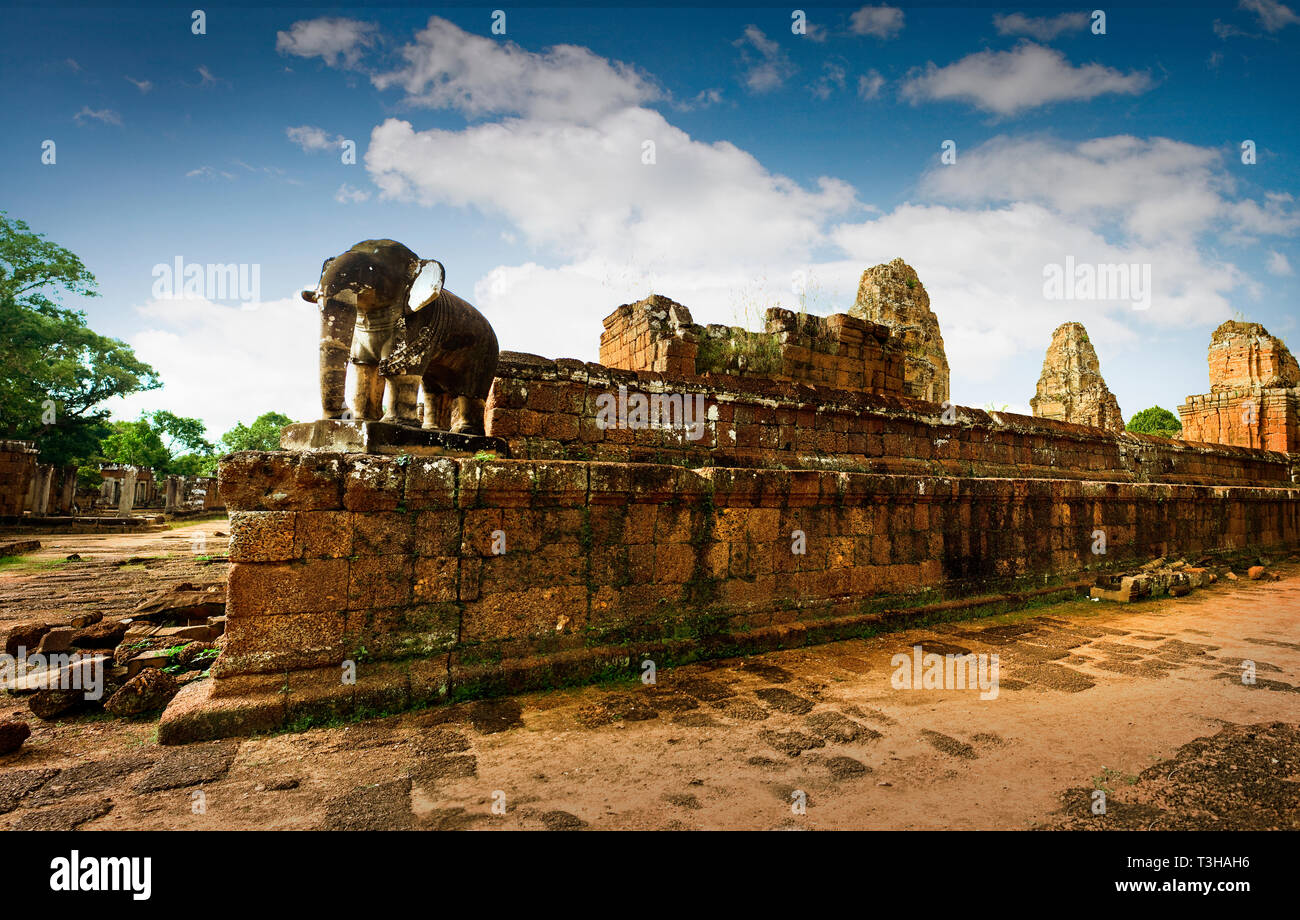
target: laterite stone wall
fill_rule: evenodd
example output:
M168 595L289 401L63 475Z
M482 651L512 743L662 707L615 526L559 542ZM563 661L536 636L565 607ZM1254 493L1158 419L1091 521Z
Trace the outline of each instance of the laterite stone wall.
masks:
M240 676L332 668L334 688L340 662L407 661L402 693L417 701L442 695L459 670L497 667L502 660L590 654L592 650L666 639L704 642L757 629L864 612L876 605L960 597L1052 585L1085 572L1144 562L1157 555L1300 546L1300 489L1194 485L887 475L825 471L700 468L596 462L403 458L321 453L252 452L231 455L221 462L222 497L232 514L227 644L213 671L217 689ZM1098 530L1105 534L1106 553L1094 554ZM793 551L801 531L804 553Z

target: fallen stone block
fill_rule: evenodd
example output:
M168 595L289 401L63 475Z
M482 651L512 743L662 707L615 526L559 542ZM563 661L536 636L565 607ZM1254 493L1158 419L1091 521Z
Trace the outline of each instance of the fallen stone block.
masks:
M117 716L127 716L163 709L180 688L171 676L155 668L147 668L128 680L123 686L112 695L104 705L106 711Z
M29 700L29 707L32 713L40 719L48 721L87 707L90 701L86 700L83 690L75 689L43 689L34 693Z
M70 641L72 645L79 648L94 649L109 649L114 648L122 642L128 629L129 621L117 620L101 620L77 630Z
M19 749L31 733L28 723L19 720L0 721L0 755L9 754Z
M1258 580L1262 578L1266 571L1264 566L1260 565L1249 567L1247 574L1248 578L1252 580Z
M219 583L197 586L190 583L182 583L167 591L158 593L142 601L131 614L134 619L155 621L173 619L206 621L208 617L221 615L225 613L226 597L224 585Z
M103 613L95 612L96 613L79 614L72 617L69 625L78 630L83 630L100 622L104 619Z
M170 658L161 651L152 651L140 654L130 659L127 663L127 671L128 679L132 679L146 669L162 669L170 664Z
M57 627L46 632L35 650L37 654L47 655L66 652L71 649L71 641L76 631L70 627Z
M10 626L5 635L5 653L16 658L20 649L25 649L27 654L33 654L46 632L59 624L39 622L29 622Z

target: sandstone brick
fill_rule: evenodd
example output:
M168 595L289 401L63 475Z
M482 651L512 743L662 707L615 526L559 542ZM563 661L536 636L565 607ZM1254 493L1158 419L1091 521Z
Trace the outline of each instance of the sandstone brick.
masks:
M291 563L237 563L231 565L227 593L226 614L231 620L250 617L272 616L315 611L342 610L346 608L349 564L347 559L323 559Z
M229 557L232 562L257 562L286 561L296 557L294 539L296 525L297 512L237 511L231 514Z

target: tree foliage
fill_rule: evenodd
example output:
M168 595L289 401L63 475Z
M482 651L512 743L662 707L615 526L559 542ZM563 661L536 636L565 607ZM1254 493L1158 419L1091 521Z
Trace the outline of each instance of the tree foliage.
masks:
M271 451L279 449L281 433L284 427L295 422L283 413L267 412L260 416L250 425L246 426L241 422L222 436L221 442L226 452L254 450Z
M62 307L58 300L64 293L97 297L94 277L73 253L31 231L27 224L0 212L0 431L5 437L35 440L41 449L41 462L60 464L94 461L100 441L111 433L107 410L98 407L108 399L162 386L155 370L137 358L124 342L97 334L87 326L83 314Z
M1131 432L1151 434L1165 437L1173 438L1181 436L1182 426L1180 420L1175 414L1159 406L1153 406L1132 415L1125 428Z

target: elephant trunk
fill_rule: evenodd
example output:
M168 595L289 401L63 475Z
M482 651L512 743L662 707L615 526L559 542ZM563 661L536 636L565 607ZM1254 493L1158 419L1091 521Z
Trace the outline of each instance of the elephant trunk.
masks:
M320 355L320 377L321 399L324 418L338 418L343 415L345 402L345 390L348 360L351 348L357 312L355 301L350 302L334 297L322 299L321 312Z

